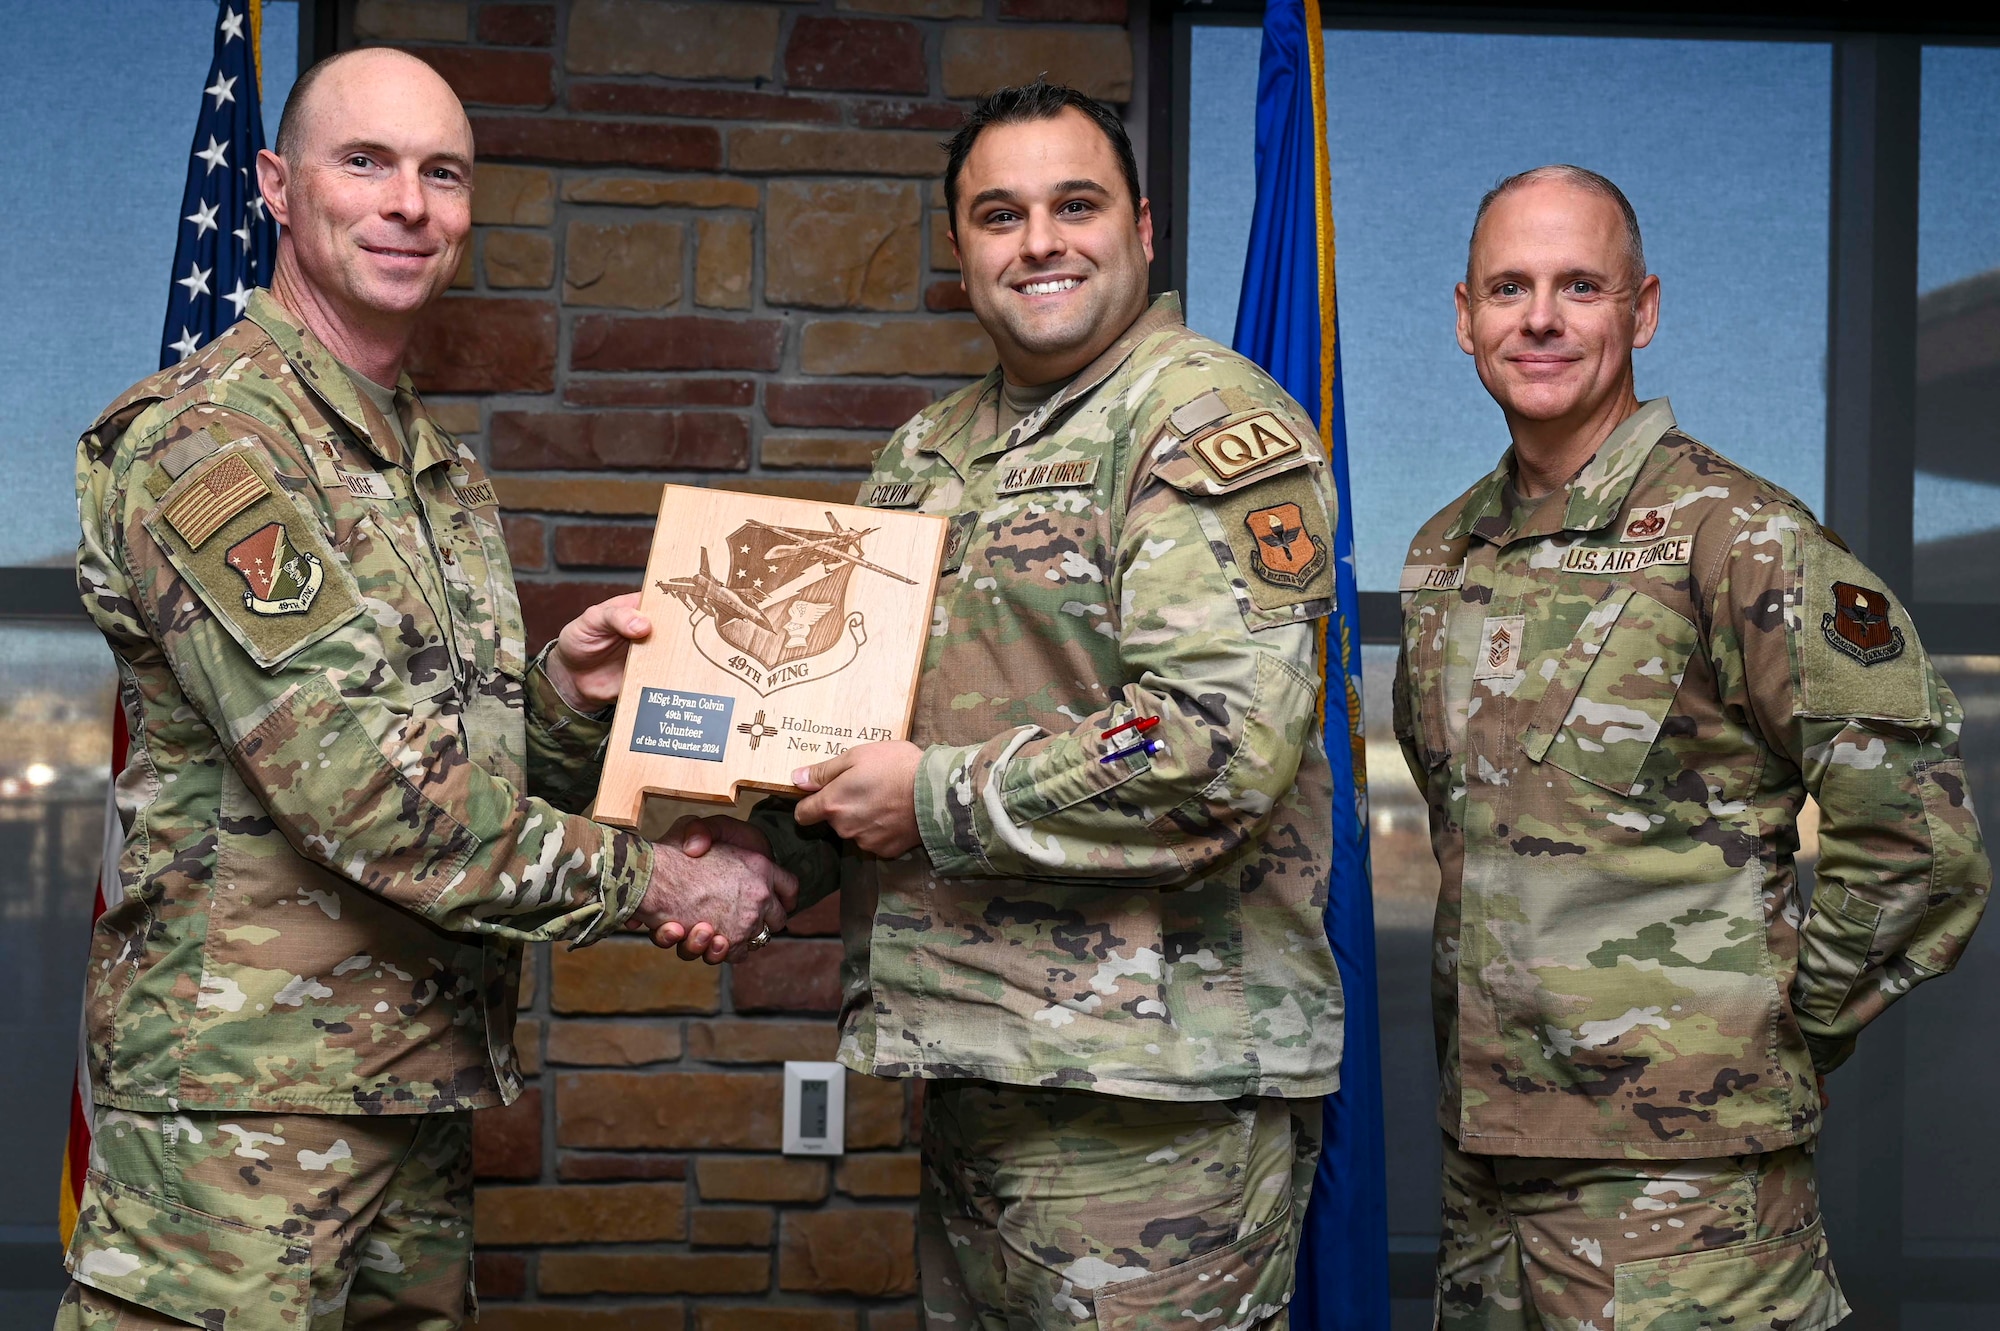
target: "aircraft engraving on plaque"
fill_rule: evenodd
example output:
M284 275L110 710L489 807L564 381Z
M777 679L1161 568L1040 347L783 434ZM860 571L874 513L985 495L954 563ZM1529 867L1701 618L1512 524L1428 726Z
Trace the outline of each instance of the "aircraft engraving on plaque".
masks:
M875 573L914 587L917 581L863 557L864 542L880 528L848 528L829 510L826 530L782 526L753 519L741 523L726 540L723 578L716 578L707 545L700 549L698 567L687 576L655 580L657 589L680 599L689 610L694 645L703 657L766 697L788 687L833 675L851 665L868 641L864 612L845 609L849 583L857 571Z

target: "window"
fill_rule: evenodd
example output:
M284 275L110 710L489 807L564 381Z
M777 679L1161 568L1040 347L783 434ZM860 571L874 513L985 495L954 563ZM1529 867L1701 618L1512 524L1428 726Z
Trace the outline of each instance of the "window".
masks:
M158 366L159 342L199 84L211 58L215 0L79 0L68 5L27 6L9 15L9 39L0 56L0 174L37 187L13 192L6 221L13 317L0 326L0 366L10 390L0 397L0 468L8 478L0 534L0 566L68 565L75 547L74 446L79 434L114 396ZM268 139L296 68L297 4L266 3L263 13L263 102Z
M1995 422L2000 419L2000 48L1929 46L1922 54L1922 130L1919 203L1916 472L1914 479L1915 595L1920 602L2000 603L2000 446L1996 446Z

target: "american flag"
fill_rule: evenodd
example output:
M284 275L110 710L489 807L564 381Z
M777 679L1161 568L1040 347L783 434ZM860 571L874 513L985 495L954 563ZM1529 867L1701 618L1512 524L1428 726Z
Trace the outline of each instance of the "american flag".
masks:
M278 231L259 192L255 158L265 144L259 96L255 45L258 14L256 0L221 0L214 40L214 50L192 144L162 342L161 368L172 366L232 325L243 313L252 290L271 279Z

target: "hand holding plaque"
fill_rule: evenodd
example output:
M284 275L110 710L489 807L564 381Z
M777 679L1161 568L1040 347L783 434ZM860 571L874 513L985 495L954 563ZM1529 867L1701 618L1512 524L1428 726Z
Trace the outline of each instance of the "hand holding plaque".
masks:
M631 648L594 816L612 825L637 826L646 793L728 803L742 786L795 794L792 773L864 743L906 737L947 524L936 517L667 485L639 604L654 632Z

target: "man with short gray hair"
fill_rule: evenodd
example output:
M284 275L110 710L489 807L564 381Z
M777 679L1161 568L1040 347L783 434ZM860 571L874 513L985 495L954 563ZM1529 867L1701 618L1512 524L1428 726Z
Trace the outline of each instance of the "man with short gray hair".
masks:
M1630 203L1610 180L1574 166L1549 166L1508 178L1482 200L1457 301L1459 341L1505 415L1513 445L1494 471L1422 527L1403 568L1403 640L1395 687L1395 728L1429 811L1441 872L1432 979L1441 1072L1444 1220L1437 1279L1437 1325L1450 1331L1618 1331L1669 1326L1818 1331L1847 1314L1821 1227L1813 1154L1825 1103L1822 1078L1846 1058L1860 1029L1912 986L1951 969L1985 906L1991 876L1957 750L1962 713L1889 590L1793 497L1685 435L1664 399L1636 399L1631 354L1654 336L1660 303ZM1800 810L1809 794L1822 809L1816 889L1807 905L1794 866Z

